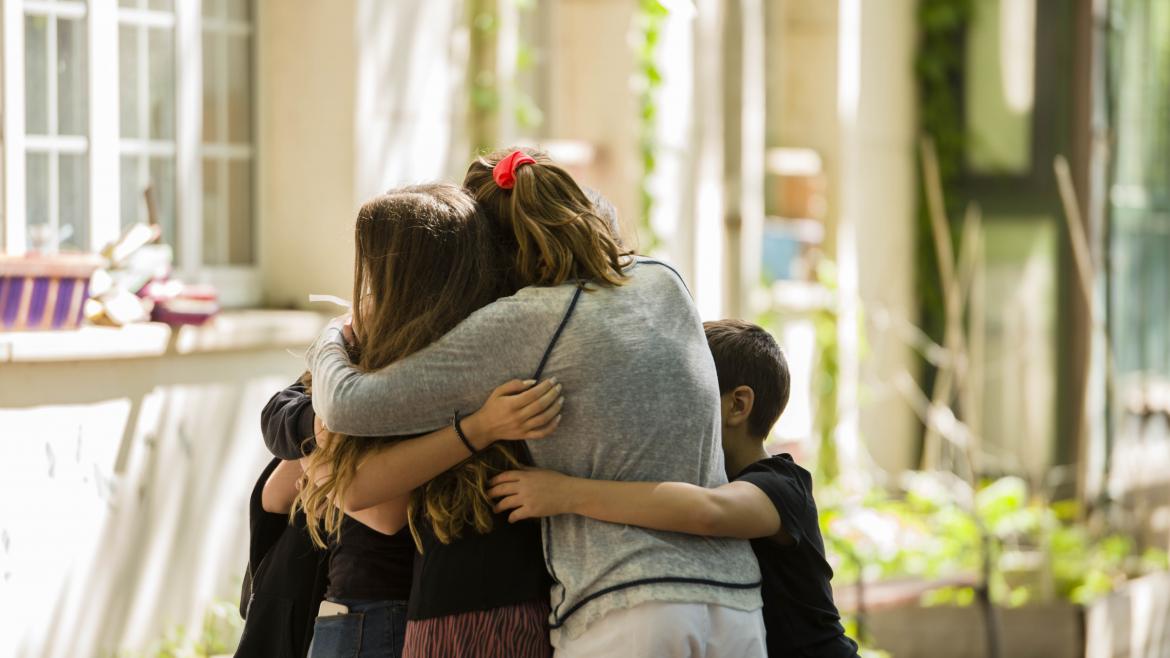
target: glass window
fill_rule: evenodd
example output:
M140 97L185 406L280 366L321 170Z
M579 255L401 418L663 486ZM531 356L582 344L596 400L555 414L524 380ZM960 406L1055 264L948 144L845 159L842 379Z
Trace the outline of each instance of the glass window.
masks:
M139 158L135 156L127 156L123 155L120 159L120 224L123 228L139 221L139 217L145 217L145 207L142 198L142 190L138 175L138 166Z
M155 139L173 140L175 134L175 71L174 38L173 30L163 29L146 29L147 43L146 50L150 60L148 103L150 114L150 138Z
M26 88L25 93L26 133L42 135L48 133L48 81L47 68L48 18L43 16L25 16L25 72Z
M173 236L177 234L174 159L173 157L156 157L149 160L148 173L152 196L164 236Z
M979 410L980 434L991 454L1009 456L1027 472L1039 472L1047 462L1056 442L1056 385L1051 373L1055 372L1057 332L1055 302L1058 288L1057 239L1056 225L1049 216L998 216L984 224L982 242L985 247L979 292L981 316L972 326L973 359L971 381L980 383L971 392ZM1027 436L1029 441L1020 441L1019 436Z
M225 6L227 17L229 20L247 22L251 20L252 14L252 0L222 0Z
M82 250L89 249L88 156L88 49L84 3L60 2L47 7L27 8L24 18L25 54L25 139L27 247L37 251Z
M119 104L120 122L120 135L122 139L140 137L139 130L138 103L134 102L137 96L138 82L138 54L137 31L134 27L123 25L119 27L119 95L121 100Z
M202 55L203 107L202 115L203 119L203 141L212 143L219 142L223 139L220 127L220 115L219 108L226 102L221 96L221 91L224 86L221 81L222 72L225 67L220 61L225 55L223 48L218 48L219 40L205 37Z
M86 26L84 20L69 20L57 19L57 60L56 64L58 97L57 105L58 127L56 134L71 135L84 135L87 131L87 60L86 53L87 49Z
M49 189L49 155L44 153L29 153L26 158L26 208L30 237L30 244L46 239L44 232L50 230Z
M223 261L220 244L224 238L220 235L221 224L218 220L222 206L221 193L220 168L217 162L205 159L203 163L203 171L202 175L203 185L202 197L203 217L202 246L205 260L212 262Z
M204 261L209 264L228 265L246 265L254 262L253 244L252 143L253 130L252 121L253 104L252 91L253 42L251 26L252 4L250 0L217 0L204 5L203 60L204 64L203 133L204 150L203 233Z
M112 3L94 3L83 0L8 0L21 10L21 20L2 26L5 37L23 37L24 87L9 91L4 101L25 108L24 150L9 166L26 170L23 189L9 190L25 209L24 231L4 232L18 241L4 248L40 250L90 250L115 236L117 228L152 220L161 224L164 241L188 258L202 253L197 262L176 262L184 268L208 265L249 266L255 263L254 199L253 0L201 0L201 15L190 25L179 22L177 0L118 0ZM116 113L117 139L92 146L89 136L91 116ZM177 51L180 29L203 41L201 62ZM177 174L183 164L203 170L203 189L184 190ZM116 22L116 35L90 44L90 19ZM96 46L113 51L100 53L118 62L108 70L90 71L89 53ZM189 70L202 77L203 89L186 99L180 77ZM202 103L202 122L185 123L179 103ZM180 237L189 233L201 249L181 249ZM111 171L93 172L94 162L111 163ZM92 186L97 179L108 181L111 198L105 198L106 188ZM195 215L186 220L181 214L186 208ZM95 204L115 205L119 208L94 208ZM192 135L180 143L179 135Z
M252 69L250 36L231 36L226 39L225 45L227 81L226 90L228 141L234 143L249 143L252 138L252 122L251 73Z
M968 29L966 49L967 74L964 78L965 118L968 143L965 150L968 168L976 174L1007 175L1026 174L1031 169L1032 123L1034 104L1034 83L1036 0L990 0L975 3L972 23Z
M87 249L89 244L88 199L89 193L88 156L84 154L62 154L59 158L59 218L58 241L61 249L75 251Z
M1170 381L1170 258L1170 159L1170 127L1164 118L1170 114L1170 3L1126 0L1117 3L1119 32L1112 45L1114 113L1112 120L1116 142L1114 175L1109 195L1110 277L1109 324L1116 365L1123 384L1121 394L1131 399L1144 397L1144 382L1151 380Z
M176 88L175 18L172 4L141 0L131 0L135 12L120 12L119 19L120 123L122 130L120 145L122 182L120 186L121 226L154 220L162 227L162 240L177 250L180 245L176 203L175 161L177 156L176 136ZM153 207L145 202L147 189L153 202ZM151 210L158 214L151 218Z
M246 264L252 262L253 227L252 172L251 161L237 160L229 164L229 191L228 212L229 236L228 259L231 264Z

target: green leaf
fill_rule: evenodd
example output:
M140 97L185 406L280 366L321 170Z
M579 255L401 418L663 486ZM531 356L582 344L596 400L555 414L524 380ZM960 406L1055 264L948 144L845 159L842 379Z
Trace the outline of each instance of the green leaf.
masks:
M516 57L516 66L518 71L525 72L533 69L538 61L538 53L536 49L525 43L521 43L518 47Z
M515 100L515 117L517 122L521 127L529 129L539 127L543 122L543 113L530 96L523 93L518 93Z
M964 607L968 606L975 601L975 592L973 588L969 587L965 587L957 590L955 597L955 603L957 606Z
M484 32L488 32L494 30L496 27L496 17L494 13L488 12L482 12L475 15L472 24L475 29Z

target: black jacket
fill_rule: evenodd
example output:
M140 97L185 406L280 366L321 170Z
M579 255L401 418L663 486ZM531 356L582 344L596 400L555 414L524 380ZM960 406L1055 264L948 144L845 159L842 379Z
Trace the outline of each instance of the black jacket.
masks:
M298 513L290 525L287 515L264 512L261 500L264 485L281 460L274 458L264 470L254 487L249 504L250 532L249 558L241 596L240 611L245 620L243 634L235 654L236 658L304 658L307 654L319 605L325 594L328 574L328 552L314 547L306 530L304 514Z
M281 459L292 460L304 457L316 447L314 437L314 424L315 416L313 412L311 398L306 395L305 387L299 380L288 387L275 394L265 406L261 413L261 427L265 442L270 452Z

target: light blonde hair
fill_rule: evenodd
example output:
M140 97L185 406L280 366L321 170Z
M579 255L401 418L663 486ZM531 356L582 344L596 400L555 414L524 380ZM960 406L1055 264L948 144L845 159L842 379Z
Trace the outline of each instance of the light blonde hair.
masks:
M464 185L480 204L486 216L511 234L516 251L515 268L521 285L558 285L568 281L578 281L606 286L619 286L626 280L624 269L633 253L622 249L609 221L568 172L551 160L544 151L528 148L496 151L478 158L471 164L465 176ZM493 170L497 163L518 149L536 160L515 170L515 183L511 189L503 189L494 181Z

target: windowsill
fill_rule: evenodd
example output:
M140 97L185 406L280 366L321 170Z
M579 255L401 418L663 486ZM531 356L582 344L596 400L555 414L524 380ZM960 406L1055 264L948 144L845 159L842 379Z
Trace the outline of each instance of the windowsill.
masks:
M16 332L0 333L0 363L62 362L143 358L216 352L241 351L307 346L315 339L329 318L316 312L285 310L238 310L223 312L205 325L174 327L159 323L141 323L118 328L91 326L72 331Z

